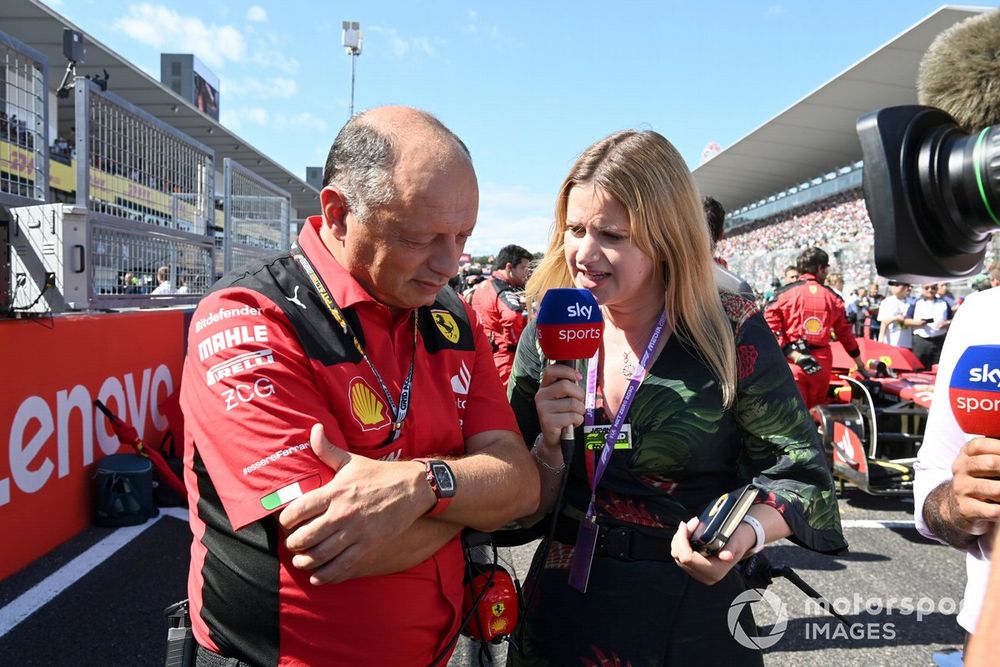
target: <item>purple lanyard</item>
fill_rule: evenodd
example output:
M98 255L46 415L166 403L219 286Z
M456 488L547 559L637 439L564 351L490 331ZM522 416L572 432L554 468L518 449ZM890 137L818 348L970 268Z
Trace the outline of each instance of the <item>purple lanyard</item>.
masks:
M610 457L638 388L652 364L652 357L666 324L666 312L662 311L660 316L640 361L631 378L609 432L607 433L600 457L595 467L591 483L591 496L586 517L593 520L595 513L596 490L610 460ZM595 419L596 396L599 349L588 362L584 426L593 426Z

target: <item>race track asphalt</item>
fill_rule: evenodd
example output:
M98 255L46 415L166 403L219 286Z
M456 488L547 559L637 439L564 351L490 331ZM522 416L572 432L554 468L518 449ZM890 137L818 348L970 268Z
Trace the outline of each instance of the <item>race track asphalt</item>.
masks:
M766 666L831 665L935 665L934 653L960 650L965 634L956 624L954 606L964 597L964 555L923 538L912 527L912 501L893 498L874 498L850 489L839 500L851 553L835 558L814 554L784 541L767 548L773 563L787 564L844 614L851 623L849 631L814 606L807 605L807 597L786 580L778 579L768 590L779 597L788 615L787 627L780 639L763 654ZM145 526L123 529L92 528L0 583L0 665L74 666L163 665L166 627L162 609L185 596L189 533L186 522L165 513ZM100 548L116 541L124 544L87 572L75 574L73 568ZM521 576L525 575L534 545L526 545L504 554ZM463 637L449 665L478 664L478 652ZM752 605L759 624L766 632L779 618L763 601ZM504 646L494 649L497 661L503 664ZM69 579L63 589L60 577ZM49 596L51 600L31 610Z

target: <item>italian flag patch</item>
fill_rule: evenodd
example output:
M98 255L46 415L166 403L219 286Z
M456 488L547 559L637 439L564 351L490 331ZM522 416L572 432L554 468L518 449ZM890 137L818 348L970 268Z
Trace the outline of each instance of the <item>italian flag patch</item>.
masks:
M282 506L298 498L307 492L316 489L321 485L319 475L312 475L283 487L261 498L261 504L264 509L270 511Z

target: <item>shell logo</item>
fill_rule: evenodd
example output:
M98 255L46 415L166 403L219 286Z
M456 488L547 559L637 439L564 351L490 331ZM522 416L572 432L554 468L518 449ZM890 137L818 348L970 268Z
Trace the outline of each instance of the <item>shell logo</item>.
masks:
M505 617L498 617L490 620L490 629L494 635L504 633L508 630L509 622Z
M803 324L803 326L806 332L810 334L817 334L822 330L823 326L821 321L816 317L807 318Z
M436 309L431 311L433 320L438 329L445 338L450 342L454 344L458 342L460 337L460 333L459 328L452 314L445 310Z
M387 414L384 402L377 396L372 388L360 377L356 377L350 382L349 395L352 413L364 432L384 428L390 424L390 420Z

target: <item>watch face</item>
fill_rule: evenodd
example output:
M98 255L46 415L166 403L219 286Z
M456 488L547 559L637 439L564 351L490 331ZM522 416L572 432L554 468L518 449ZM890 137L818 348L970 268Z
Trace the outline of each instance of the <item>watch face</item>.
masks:
M434 476L438 488L438 492L441 497L452 497L455 493L455 481L452 472L448 466L441 462L436 462L431 464L431 471Z

